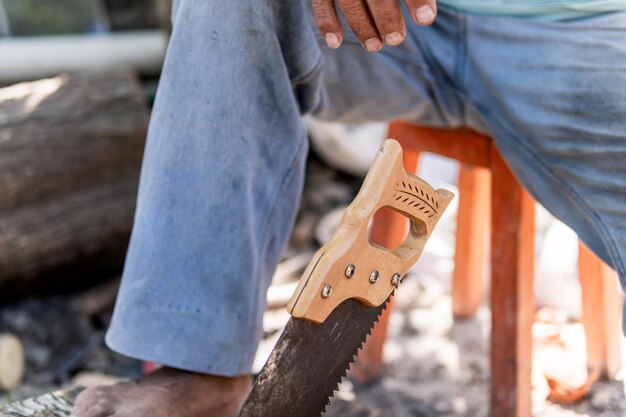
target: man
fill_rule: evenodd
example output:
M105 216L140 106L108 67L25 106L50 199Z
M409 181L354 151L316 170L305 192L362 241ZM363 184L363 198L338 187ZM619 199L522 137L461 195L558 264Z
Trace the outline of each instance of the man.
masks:
M228 2L180 0L173 7L174 27L154 109L144 161L135 225L119 296L107 341L111 348L129 356L164 364L165 369L136 381L85 391L79 398L73 414L78 417L235 416L251 386L250 370L261 328L266 289L278 257L291 231L301 190L307 143L300 115L307 112L321 118L350 122L401 119L419 124L449 128L464 126L492 135L513 170L535 198L573 228L591 249L617 270L623 283L626 275L626 0L440 0L405 0L313 0L312 10L306 0L243 0Z

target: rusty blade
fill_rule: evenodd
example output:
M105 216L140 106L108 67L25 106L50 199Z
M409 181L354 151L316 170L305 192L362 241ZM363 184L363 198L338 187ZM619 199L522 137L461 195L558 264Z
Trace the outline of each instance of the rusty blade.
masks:
M288 323L260 374L248 399L238 417L318 417L324 412L329 401L361 347L387 305L389 299L382 305L374 308L368 307L355 300L348 300L339 305L323 323L319 324L291 317Z

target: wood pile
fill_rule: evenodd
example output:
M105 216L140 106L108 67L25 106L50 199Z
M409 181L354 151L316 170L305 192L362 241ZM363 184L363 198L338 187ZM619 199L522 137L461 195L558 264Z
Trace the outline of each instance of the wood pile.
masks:
M103 260L117 264L121 263L131 228L140 166L147 127L148 111L138 82L131 71L61 75L54 78L19 84L0 89L0 213L0 302L9 300L12 294L30 292L42 282L41 278L62 270Z

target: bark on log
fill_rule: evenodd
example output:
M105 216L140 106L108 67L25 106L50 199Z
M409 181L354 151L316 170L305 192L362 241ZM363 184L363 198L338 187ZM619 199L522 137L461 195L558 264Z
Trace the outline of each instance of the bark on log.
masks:
M0 214L0 294L24 293L31 289L34 279L45 273L62 267L92 260L105 255L115 255L122 261L132 224L137 186L137 176L132 176L124 180L107 183L87 189L68 194L51 201L17 208Z
M63 282L75 284L68 273L87 265L100 267L103 260L121 265L132 224L136 192L147 125L148 113L139 84L132 72L124 70L115 72L70 74L49 79L15 85L0 90L0 305L14 295L30 293L37 288L53 287Z
M51 198L62 193L113 179L137 174L140 164L147 125L147 109L138 83L130 70L116 72L71 74L44 80L20 84L0 89L0 197L0 210Z
M75 389L64 391L58 391L45 394L36 398L32 398L10 404L4 407L0 408L0 417L65 417L69 416L77 396L82 390L82 388L75 388Z

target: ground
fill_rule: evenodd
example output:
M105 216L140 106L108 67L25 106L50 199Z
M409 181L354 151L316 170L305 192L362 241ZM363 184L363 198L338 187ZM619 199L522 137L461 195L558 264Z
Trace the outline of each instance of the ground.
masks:
M348 387L338 397L346 398L369 408L372 416L407 417L456 416L479 417L488 415L488 389L489 379L488 356L489 311L483 307L476 318L457 321L452 320L450 298L445 294L429 300L421 295L422 289L418 282L408 279L397 295L397 308L391 319L389 340L386 346L387 371L381 381L369 387ZM537 372L534 379L533 410L535 417L612 416L623 416L626 410L623 381L603 381L596 384L591 392L583 401L568 405L552 404L546 400L547 388L541 374ZM339 411L330 411L329 416L347 415ZM371 415L355 413L354 417Z
M440 261L449 270L449 261L427 256L419 262L424 267L417 270L406 279L397 293L396 307L390 321L390 333L385 352L386 370L382 379L375 384L365 387L345 381L326 415L330 417L450 417L454 416L483 417L488 416L488 342L490 314L486 307L482 307L475 318L453 321L446 279L438 275L433 265ZM92 293L53 295L28 300L3 308L0 314L0 331L10 331L20 337L25 346L28 366L25 382L12 392L0 394L0 404L32 396L73 383L93 383L84 377L96 375L95 381L107 381L102 375L111 375L117 378L128 378L141 373L141 363L116 354L103 347L103 337L111 312L110 305L98 308ZM291 242L283 258L288 260L315 248L314 233L322 215L351 200L360 181L338 173L314 158L310 161L306 191L299 219ZM598 382L582 401L567 406L546 402L547 389L541 369L537 365L534 376L533 407L535 417L621 416L626 414L625 386L621 380ZM257 372L289 317L282 307L267 313L264 321L265 335L256 364ZM579 330L578 324L565 318L561 328L575 332ZM452 231L441 228L449 235ZM103 290L100 295L111 291Z

